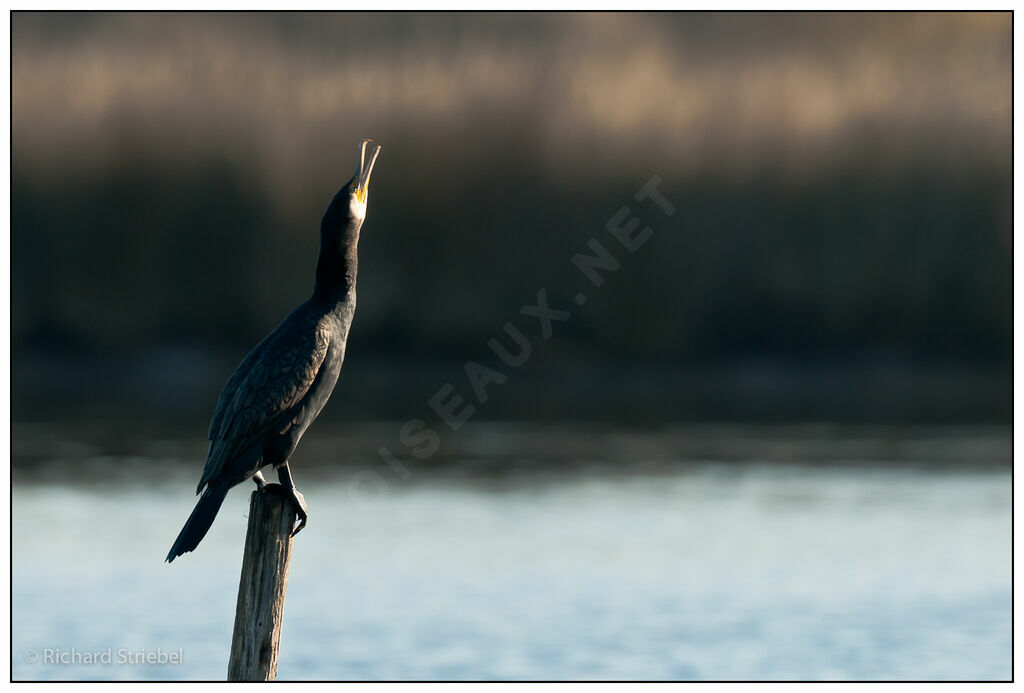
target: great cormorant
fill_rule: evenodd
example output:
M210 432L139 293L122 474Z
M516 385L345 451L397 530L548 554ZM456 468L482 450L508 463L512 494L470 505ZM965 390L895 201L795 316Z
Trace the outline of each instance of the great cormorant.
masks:
M338 379L356 303L357 244L366 209L368 183L380 146L367 158L368 139L360 144L360 161L355 175L334 197L321 222L321 242L312 296L289 314L280 325L247 354L223 388L210 424L208 457L196 493L204 492L166 557L167 562L195 548L205 536L230 488L252 477L261 491L279 491L295 504L300 522L292 534L301 530L307 522L307 505L292 481L288 461L303 433L324 407ZM267 483L259 469L270 464L278 470L280 485Z

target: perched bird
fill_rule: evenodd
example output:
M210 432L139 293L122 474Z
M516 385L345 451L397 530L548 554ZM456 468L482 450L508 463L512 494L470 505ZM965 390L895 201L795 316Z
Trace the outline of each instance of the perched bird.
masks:
M221 393L210 424L208 457L196 492L202 495L166 557L167 562L196 548L208 531L229 489L252 477L261 491L281 493L293 502L300 521L293 535L307 525L307 505L292 479L288 461L305 430L319 414L335 387L345 354L346 344L356 304L357 244L365 216L370 175L381 147L377 146L367 161L367 139L360 144L360 159L355 175L334 197L321 222L321 242L312 296L289 314L278 327L253 348L234 371ZM280 484L268 484L259 470L270 464L278 470Z

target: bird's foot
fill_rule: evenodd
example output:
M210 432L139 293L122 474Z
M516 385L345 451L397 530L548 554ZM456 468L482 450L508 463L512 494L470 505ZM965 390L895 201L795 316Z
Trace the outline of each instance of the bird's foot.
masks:
M303 496L294 486L290 490L290 498L295 506L296 512L300 520L298 526L294 528L291 534L292 538L296 535L306 526L308 517L308 508Z
M291 535L293 537L306 526L308 517L308 507L302 494L294 487L289 488L277 483L268 483L264 481L263 485L259 487L259 491L265 493L271 493L282 496L293 504L297 515L300 521L297 527L294 528Z
M261 472L257 471L252 478L256 484L258 490L262 492L267 485L268 482L266 480L263 476Z

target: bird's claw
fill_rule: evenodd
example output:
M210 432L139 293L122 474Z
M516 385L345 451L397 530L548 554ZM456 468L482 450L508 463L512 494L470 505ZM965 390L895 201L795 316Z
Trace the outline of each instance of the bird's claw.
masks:
M306 526L308 517L308 508L302 494L298 490L293 488L291 495L291 499L295 507L296 513L300 521L298 525L292 531L291 536L294 537Z
M264 493L270 493L286 497L288 496L283 486L278 483L265 482L261 485L258 484L257 492Z
M282 496L291 502L295 509L296 514L300 521L297 527L292 530L290 536L294 537L306 526L308 518L308 507L301 492L294 488L289 489L278 483L266 483L258 488L259 492L264 493L273 493Z

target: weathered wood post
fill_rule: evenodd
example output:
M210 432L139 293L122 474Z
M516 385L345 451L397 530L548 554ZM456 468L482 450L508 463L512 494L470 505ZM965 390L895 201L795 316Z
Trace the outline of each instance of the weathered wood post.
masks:
M228 681L273 681L276 677L280 638L292 545L291 533L296 519L296 512L291 502L276 493L254 491L251 498L248 526L243 557L228 671Z

